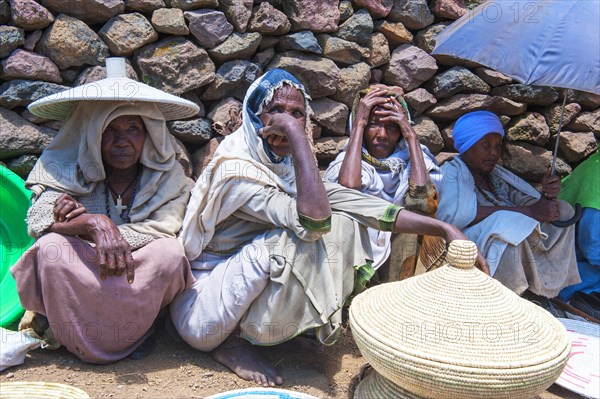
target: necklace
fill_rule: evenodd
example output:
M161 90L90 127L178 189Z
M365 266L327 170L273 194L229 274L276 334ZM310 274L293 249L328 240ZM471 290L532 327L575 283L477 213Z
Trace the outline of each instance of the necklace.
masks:
M135 198L137 191L138 187L138 183L141 173L142 169L138 166L136 174L134 178L124 190L120 193L116 192L107 179L104 180L105 190L106 213L110 218L109 192L116 196L117 198L115 207L120 214L121 218L128 221L128 217L130 208ZM133 189L129 205L123 205L122 197L133 185Z
M478 191L490 202L496 206L500 206L501 204L502 203L498 200L500 197L498 193L497 193L491 180L487 174L486 173L480 183L475 182L475 186ZM489 193L481 187L481 182L485 181L483 180L487 180L492 193L493 197L489 195Z

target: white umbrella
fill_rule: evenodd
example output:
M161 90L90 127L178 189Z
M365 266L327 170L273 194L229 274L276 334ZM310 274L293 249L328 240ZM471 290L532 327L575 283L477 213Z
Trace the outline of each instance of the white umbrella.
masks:
M479 63L502 73L524 84L562 87L600 94L600 0L498 0L485 2L456 21L436 37L436 47L431 54L445 54ZM554 171L566 99L565 92L552 164L552 174Z

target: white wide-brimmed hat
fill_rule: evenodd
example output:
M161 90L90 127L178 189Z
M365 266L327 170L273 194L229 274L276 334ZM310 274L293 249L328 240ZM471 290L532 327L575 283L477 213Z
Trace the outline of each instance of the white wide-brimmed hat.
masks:
M29 111L38 116L49 119L60 120L66 120L78 101L104 101L151 102L156 103L163 114L166 120L184 119L196 115L199 111L199 106L192 102L134 80L127 78L124 58L106 58L107 78L79 86L39 99L28 106Z

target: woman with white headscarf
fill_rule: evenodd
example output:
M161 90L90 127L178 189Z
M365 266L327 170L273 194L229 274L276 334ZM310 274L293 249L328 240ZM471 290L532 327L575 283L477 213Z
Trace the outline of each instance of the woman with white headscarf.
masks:
M318 340L324 344L333 344L337 339L342 320L341 309L351 294L361 290L372 275L372 254L366 228L438 235L450 240L464 237L456 228L439 221L414 214L388 202L333 183L322 183L310 139L308 96L302 84L286 71L275 69L268 72L251 85L244 100L242 126L223 140L210 163L197 181L185 216L181 239L197 280L193 287L176 298L171 309L172 320L183 339L198 350L211 351L214 359L228 367L242 378L271 386L282 383L282 379L268 362L262 358L253 345L273 345L285 342L310 329L316 329Z
M118 360L132 353L152 333L152 326L159 312L193 281L189 264L176 235L180 229L189 193L186 177L175 156L174 142L166 127L165 119L191 116L197 112L195 104L126 78L124 73L42 99L30 106L32 113L55 119L66 119L65 124L42 154L26 182L35 195L27 216L28 231L37 241L11 269L23 306L30 311L45 316L54 339L85 362L106 363ZM124 72L124 61L120 60L116 73Z
M550 176L550 168L542 180L542 196L529 184L498 164L500 160L504 130L499 118L490 111L476 111L464 115L456 121L452 134L455 147L460 154L442 165L443 180L439 190L440 200L437 217L460 228L468 238L476 243L486 258L492 276L519 295L528 290L538 295L550 298L557 296L561 289L580 281L575 257L574 226L564 227L554 226L549 222L571 218L575 212L566 201L557 200L560 190L560 179L556 176Z

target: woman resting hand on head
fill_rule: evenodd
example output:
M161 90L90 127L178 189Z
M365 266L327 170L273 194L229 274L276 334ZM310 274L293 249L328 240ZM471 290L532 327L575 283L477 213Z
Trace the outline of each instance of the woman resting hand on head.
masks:
M500 160L504 130L499 118L489 111L475 111L458 118L453 130L454 144L460 155L442 165L443 182L440 186L440 200L437 217L458 227L484 251L492 276L519 295L528 289L535 294L551 298L557 296L561 289L580 281L575 257L574 226L558 227L548 222L572 218L574 210L566 201L557 200L560 190L559 176L551 176L549 168L542 178L542 195L529 184L498 164Z
M214 359L229 368L242 378L267 386L282 384L282 377L260 354L258 348L262 345L271 346L289 341L293 350L312 349L306 339L293 339L307 330L315 330L317 338L322 344L333 344L339 335L342 319L342 308L351 295L361 291L373 273L371 251L366 228L436 235L448 240L465 238L456 228L440 221L412 213L384 200L332 183L323 183L312 148L308 97L302 84L292 74L275 68L269 71L250 86L244 101L242 126L222 141L213 158L197 181L185 217L181 237L197 282L176 298L171 308L174 324L184 340L201 351L211 351Z
M343 150L329 166L325 174L324 179L386 200L402 206L409 210L433 217L437 209L438 196L435 185L441 180L441 174L435 158L427 148L420 144L418 137L412 127L407 106L401 95L403 89L377 84L357 93L350 118L350 137ZM397 280L400 276L407 277L415 273L417 251L409 251L405 248L397 250L403 254L402 265L388 265L392 244L392 235L388 232L368 229L374 254L374 268L383 266L380 275L385 280ZM424 267L429 268L441 265L445 246L442 240L428 237L430 245L425 251L433 255ZM404 247L410 245L415 249L422 242L422 238L404 236L401 243Z
M37 241L11 269L23 307L46 317L56 340L85 362L107 363L129 356L152 332L152 326L160 310L165 307L194 280L182 247L176 236L181 227L189 190L183 169L176 160L173 140L166 128L165 117L159 107L161 93L156 89L157 103L103 100L78 102L63 127L43 153L25 183L34 192L34 201L27 214L28 231ZM103 81L94 83L102 87Z

